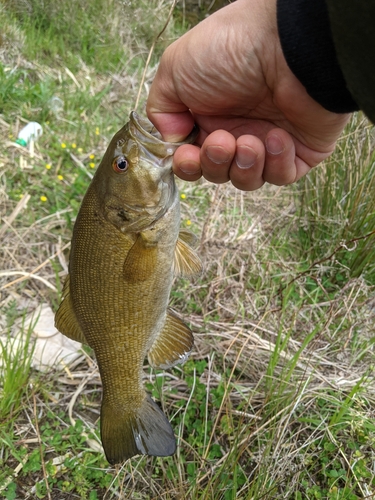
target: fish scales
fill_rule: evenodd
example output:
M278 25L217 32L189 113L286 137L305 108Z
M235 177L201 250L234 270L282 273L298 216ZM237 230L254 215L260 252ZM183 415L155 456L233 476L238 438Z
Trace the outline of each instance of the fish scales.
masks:
M172 171L172 155L180 144L164 143L149 122L132 113L128 124L114 136L83 200L73 231L68 277L64 286L62 301L56 316L56 326L65 335L90 345L95 352L103 385L101 416L101 436L105 453L110 464L118 463L137 454L166 456L174 453L176 446L173 431L165 415L145 391L142 382L143 363L147 353L151 366L167 368L185 360L192 349L193 339L189 328L167 307L174 274L192 275L199 272L201 264L191 247L192 237L184 231L179 232L180 221L179 198ZM196 136L194 132L186 141L192 142Z
M96 232L92 230L92 225L87 223L91 214L86 213L82 223L80 217L77 221L74 232L80 235L80 240L84 244L75 244L74 253L76 257L71 264L71 293L73 302L79 304L75 314L82 317L81 326L90 345L95 351L101 371L106 376L102 384L122 384L124 380L131 382L134 378L139 381L139 376L150 341L156 335L165 316L169 295L169 291L164 282L172 279L172 266L174 251L178 234L179 213L174 205L165 216L166 219L175 219L174 226L178 226L175 237L159 251L160 256L153 273L145 281L130 283L123 279L123 256L127 254L134 244L133 239L121 233L114 233L111 225L102 221L98 228L105 238L98 238ZM100 334L104 329L109 333L104 346ZM93 281L96 285L93 296L86 293ZM85 248L93 248L93 252L87 253ZM150 332L148 336L142 334L143 330ZM135 359L137 363L137 371L134 370ZM118 356L120 349L123 356ZM122 373L123 379L117 374ZM95 225L95 219L90 220ZM164 241L159 241L160 247ZM103 276L103 269L107 271ZM110 392L116 394L115 390Z

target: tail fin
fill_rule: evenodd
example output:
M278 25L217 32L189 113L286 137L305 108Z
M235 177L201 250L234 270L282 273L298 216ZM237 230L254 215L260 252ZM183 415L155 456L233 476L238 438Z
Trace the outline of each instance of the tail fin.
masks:
M168 456L173 454L176 449L176 442L172 428L168 420L164 414L154 401L147 395L139 409L131 408L127 411L120 410L114 407L104 400L102 405L101 418L101 438L106 457L109 463L113 465L124 461L135 455L140 454L155 456Z

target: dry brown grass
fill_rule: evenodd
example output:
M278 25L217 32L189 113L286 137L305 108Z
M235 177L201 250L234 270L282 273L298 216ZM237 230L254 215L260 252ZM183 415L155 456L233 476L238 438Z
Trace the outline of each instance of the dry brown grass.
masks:
M206 360L208 365L196 380L206 387L206 417L214 422L200 448L194 449L186 439L183 418L177 430L181 449L190 461L200 464L196 483L190 494L194 499L200 489L205 492L203 498L218 498L211 490L217 482L216 475L233 460L232 442L236 443L236 460L248 474L250 483L261 472L264 484L274 484L278 496L261 487L256 498L290 498L282 495L281 480L287 480L289 491L298 490L298 477L303 473L309 446L320 441L327 432L327 423L323 420L314 431L294 418L297 409L307 414L316 412L316 401L326 392L348 393L368 371L373 359L372 344L365 344L372 338L374 313L369 286L361 279L352 280L332 298L311 303L304 287L307 277L301 276L295 285L297 293L306 300L285 302L287 285L298 275L298 264L269 249L284 227L289 227L293 216L293 204L287 190L266 187L257 193L244 194L227 185L217 187L203 181L195 185L179 183L186 197L182 204L183 221L192 220L192 228L200 237L200 254L204 262L204 273L195 282L177 281L174 291L184 293L173 297L173 306L183 313L194 329L196 346L192 357L193 361ZM2 187L2 208L1 289L1 311L15 300L20 314L33 309L40 302L57 302L56 266L64 274L67 265L69 232L60 213L37 217L25 226L23 214L31 211L22 200L18 204L8 199ZM43 420L49 412L67 411L71 422L80 419L88 429L96 429L100 405L100 381L95 360L86 354L61 374L48 374L53 383L42 398L34 392L38 419ZM114 476L115 487L109 488L104 498L148 498L169 498L183 498L188 484L185 470L179 461L181 450L172 461L180 475L172 480L156 478L150 480L145 472L154 470L150 462L140 459L119 469ZM188 411L194 400L194 390L182 370L176 369L171 375L164 374L161 398L169 415ZM19 445L31 446L39 440L32 408L26 405L15 429ZM212 408L209 394L222 384L224 392L219 408ZM211 445L220 444L223 454L219 460L207 460ZM366 382L366 399L369 405L368 416L375 399L373 385ZM231 436L223 431L223 417L234 430ZM353 348L352 340L354 330L358 338L359 353ZM272 437L272 446L263 444L266 435ZM144 376L155 385L155 373ZM98 445L91 437L87 445L97 449ZM312 274L318 280L321 269L315 269ZM183 410L175 403L180 401L186 402ZM243 488L244 499L249 486L248 482ZM304 340L311 334L311 340L303 347ZM274 370L269 370L274 356ZM11 164L7 161L4 176Z
M368 464L375 460L371 439L374 433L361 428L373 418L375 399L372 369L373 360L374 316L373 288L361 278L349 279L341 289L329 290L323 279L328 274L337 272L333 258L310 267L293 250L297 240L292 237L301 221L295 215L294 189L268 186L254 193L243 193L228 185L215 186L205 181L192 184L180 182L183 227L189 226L199 239L199 252L204 263L204 273L193 281L176 280L171 299L173 307L189 321L195 333L195 348L187 367L157 374L145 367L145 382L149 382L172 420L180 444L176 456L167 460L137 458L115 469L106 468L99 452L94 466L112 477L110 485L100 489L101 499L229 499L225 492L231 488L223 478L224 473L242 472L248 480L237 487L236 497L240 499L297 499L296 493L303 491L303 498L311 499L301 485L303 480L312 485L323 483L322 442L336 445L335 455L329 455L330 463L337 459L346 470L348 484L359 473L345 444L349 434L360 443L360 449ZM0 325L3 334L11 327L14 334L20 325L13 322L46 302L56 308L59 299L60 277L67 272L71 223L77 208L68 205L51 213L37 202L24 184L21 199L9 195L16 172L30 173L30 187L41 181L38 172L49 159L48 148L36 146L33 159L28 152L15 146L8 135L19 130L20 116L14 122L0 118ZM14 449L29 448L25 459L17 460L8 443L1 441L0 458L7 457L6 465L13 471L8 480L22 475L22 470L34 449L43 446L42 456L47 466L51 460L58 474L69 482L73 474L63 466L66 457L72 458L71 450L61 452L42 436L43 432L36 424L54 418L68 434L69 425L79 420L83 422L85 439L76 458L77 469L89 451L98 452L98 437L92 434L98 427L101 384L95 359L87 351L63 370L31 375L18 416L14 421ZM100 159L112 134L108 117L124 121L137 95L141 71L134 62L139 55L147 56L147 37L124 30L124 18L116 18L114 32L120 33L130 55L126 65L107 76L96 76L94 69L82 64L80 70L73 73L64 68L49 68L18 59L19 66L31 65L35 78L61 80L71 94L84 89L92 96L109 87L100 104L102 134L88 139L85 153L94 152ZM37 484L48 479L50 473L44 468L19 480L19 489L26 498L34 498ZM373 477L358 478L355 493L359 499L374 494ZM73 106L61 121L79 121L79 132L93 119ZM140 33L147 31L149 20L142 17L143 3L135 12ZM62 493L52 488L48 494L53 499L78 498L78 494ZM164 20L167 4L161 1L155 7L155 18ZM156 69L152 66L146 75L143 100ZM75 129L67 129L59 139L76 140ZM77 171L85 167L83 157L72 161ZM348 434L335 432L340 423L346 426ZM202 431L193 427L194 420L202 420ZM215 445L220 451L220 456L210 456ZM368 440L360 442L360 431ZM356 144L359 158L362 145ZM174 35L171 30L164 42Z

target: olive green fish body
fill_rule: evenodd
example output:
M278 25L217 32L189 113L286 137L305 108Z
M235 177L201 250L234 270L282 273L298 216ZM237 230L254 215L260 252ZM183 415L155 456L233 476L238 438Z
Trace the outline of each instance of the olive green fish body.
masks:
M140 236L130 236L118 232L114 234L110 224L105 221L98 222L93 218L93 224L97 225L97 231L85 231L85 225L77 221L76 228L81 237L77 238L72 249L72 257L70 269L70 292L75 308L75 313L89 345L95 350L100 367L115 368L121 350L121 370L128 370L125 380L130 381L136 380L152 340L160 330L164 322L173 275L171 264L178 235L178 227L170 242L164 242L161 235L153 265L147 276L143 276L137 281L137 276L124 278L124 268L127 255ZM129 360L138 360L136 376L133 369L129 369ZM106 331L106 344L103 344L103 331ZM175 215L171 213L168 218Z
M65 335L88 344L94 349L103 383L103 393L101 417L101 433L104 450L110 463L118 463L138 453L161 456L173 454L176 446L173 431L165 415L146 393L142 385L143 364L146 354L152 366L165 368L185 360L192 347L193 339L189 328L171 311L167 309L174 274L192 274L199 271L200 263L189 245L189 236L179 232L180 217L178 193L171 168L171 159L174 149L157 138L151 137L139 126L138 117L132 115L130 123L115 135L85 196L74 227L69 267L69 276L64 286L62 303L56 315L56 325Z

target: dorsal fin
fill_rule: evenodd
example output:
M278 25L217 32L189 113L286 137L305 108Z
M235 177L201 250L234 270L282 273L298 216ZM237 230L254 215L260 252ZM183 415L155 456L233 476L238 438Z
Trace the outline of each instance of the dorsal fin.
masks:
M189 245L190 247L195 248L196 248L198 242L198 238L195 234L190 231L183 229L181 229L179 233L179 239L180 239Z
M194 236L190 233L186 231L181 231L178 238L175 250L174 259L174 274L177 276L190 276L198 274L202 271L202 264L199 258L195 252L191 247L189 243L191 243Z

